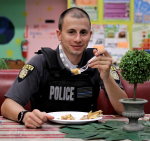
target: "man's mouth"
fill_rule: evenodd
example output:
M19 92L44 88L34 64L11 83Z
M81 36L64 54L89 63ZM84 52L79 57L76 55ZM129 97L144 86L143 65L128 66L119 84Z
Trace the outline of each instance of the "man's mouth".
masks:
M83 47L83 45L73 45L71 46L75 49L79 49Z

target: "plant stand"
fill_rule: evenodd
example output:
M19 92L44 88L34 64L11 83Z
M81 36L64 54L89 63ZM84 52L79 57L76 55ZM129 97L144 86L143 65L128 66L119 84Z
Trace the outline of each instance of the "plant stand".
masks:
M126 99L120 99L119 101L123 104L124 110L122 114L123 116L128 118L129 119L129 123L124 125L123 129L129 131L137 131L144 130L144 126L138 123L138 120L139 118L144 116L145 114L143 110L145 103L149 102L148 101L144 99L138 99L137 97L136 101L133 101L133 98L128 98Z

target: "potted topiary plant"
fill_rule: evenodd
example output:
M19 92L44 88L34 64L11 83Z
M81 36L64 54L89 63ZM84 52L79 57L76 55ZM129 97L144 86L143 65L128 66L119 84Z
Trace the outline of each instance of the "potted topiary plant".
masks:
M143 110L144 106L144 104L148 102L148 101L144 99L136 98L136 94L137 86L138 83L142 84L146 81L150 79L150 54L143 50L134 50L126 52L126 53L121 59L119 65L120 73L123 78L131 84L134 84L133 98L123 99L118 100L123 104L124 110L122 114L123 116L128 118L129 119L129 123L124 125L123 129L130 131L139 131L144 129L143 125L139 124L138 121L139 118L144 116L145 114Z

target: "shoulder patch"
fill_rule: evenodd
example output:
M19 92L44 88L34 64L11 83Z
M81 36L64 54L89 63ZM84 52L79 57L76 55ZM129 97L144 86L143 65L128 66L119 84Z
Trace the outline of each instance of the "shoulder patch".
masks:
M27 64L25 64L23 68L21 70L18 77L18 81L20 82L32 73L34 69L34 66Z
M112 77L116 80L119 80L119 76L116 71L112 70L111 69L111 73L110 71Z
M111 66L111 69L109 70L115 70L116 71L117 70L115 66Z

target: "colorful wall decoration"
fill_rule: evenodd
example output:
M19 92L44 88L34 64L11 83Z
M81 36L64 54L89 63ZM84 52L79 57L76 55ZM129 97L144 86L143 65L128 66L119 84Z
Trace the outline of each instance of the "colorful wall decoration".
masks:
M25 60L24 59L21 54L21 41L24 40L23 34L24 32L24 28L26 24L26 15L24 14L25 10L25 0L13 0L13 2L10 0L0 0L0 58L18 59L23 60Z
M63 11L67 9L67 1L65 0L42 0L26 0L26 15L27 13L26 22L26 29L25 27L26 38L28 41L29 48L28 52L28 56L27 61L33 56L35 55L34 52L36 52L42 48L40 47L51 47L52 49L56 49L59 43L59 42L56 35L56 29L58 29L58 20L60 15Z
M148 24L134 24L132 28L132 31L133 35L132 33L133 45L132 43L133 49L138 49L149 50L150 48L150 25Z
M14 36L14 32L15 32L14 26L10 20L8 18L1 16L0 19L0 44L2 45L6 44L10 42Z
M150 52L150 24L149 26L150 20L150 0L134 0L134 23L136 23L132 25L132 48L135 49L141 50L142 49L148 52L149 54Z
M118 20L129 21L130 19L130 0L104 0L104 12L103 16L104 20Z
M6 0L0 0L0 58L18 59L23 60L27 62L35 55L34 52L36 52L42 48L40 47L50 47L54 49L58 46L59 42L56 35L56 29L58 29L58 20L60 15L63 11L67 9L67 0L35 0L12 0ZM7 29L9 28L1 25L7 22L6 21L6 20L2 22L1 18L4 17L3 19L8 19L7 23L12 23L13 28L14 27L13 31L14 31L9 42L7 41L8 35L6 39L5 33L6 34ZM28 43L28 51L27 56L25 59L22 55L22 49L21 45L26 39Z
M128 37L129 49L132 49L132 24L134 24L134 0L96 0L97 2L97 4L98 20L96 21L91 20L92 24L106 25L110 24L108 25L115 25L113 26L120 25L126 25L127 27L128 35L127 35ZM106 4L107 3L114 3L116 4L125 3L129 6L125 8L127 8L127 12L129 12L129 16L127 21L127 19L110 19L108 20L104 19L104 12L105 12L104 8L104 4ZM77 1L75 0L68 0L68 8L72 6L72 3L74 3ZM84 1L84 3L89 2L89 0L81 0L79 1ZM113 9L116 10L116 9L117 8ZM82 8L84 7L83 5Z
M133 36L135 32L133 34L133 29L137 27L132 24L138 25L140 23L146 24L150 22L150 15L149 11L150 4L150 0L43 0L12 0L0 0L0 58L4 58L17 59L23 60L27 62L35 55L34 53L42 47L50 47L55 49L59 43L55 32L57 28L59 15L66 9L68 3L68 7L74 6L78 6L82 8L88 12L91 18L92 25L102 29L98 32L103 32L102 28L96 25L101 25L103 26L106 25L106 27L103 34L96 33L94 36L99 37L93 40L98 46L112 43L111 45L115 45L117 43L111 41L111 38L107 38L107 42L102 38L106 38L106 34L110 36L110 32L114 31L116 39L116 34L121 31L123 26L127 28L126 37L121 39L122 40L126 39L128 41L124 43L120 42L117 46L119 47L124 46L128 46L131 50L133 44L133 47L137 47L136 40ZM108 13L111 11L107 11L103 8L106 6L114 6L114 4L118 4L122 2L126 3L124 10L125 14L129 14L128 19L120 19L114 18L107 19L104 13ZM28 40L28 54L27 58L22 57L22 51L21 44L24 40ZM142 22L138 22L136 18L136 13L142 12ZM108 25L112 25L115 27L114 29L106 28L110 26ZM7 23L5 26L1 26L6 22ZM8 27L8 23L10 23L11 27ZM8 31L11 32L8 37ZM144 26L143 24L138 26ZM123 9L118 9L122 10L123 13Z
M108 52L110 53L113 59L117 66L118 66L119 63L121 58L125 53L127 51L131 49L132 49L132 25L134 22L133 18L134 2L133 0L96 0L97 4L98 20L96 21L91 20L93 33L91 40L88 47L96 47L97 49L101 49L105 47L107 47ZM72 2L76 2L77 0L72 0L68 0L68 8L72 6ZM79 1L83 2L84 1L84 3L89 2L89 0L78 0ZM84 8L84 5L82 5L82 8ZM114 14L114 17L110 16ZM109 13L114 13L112 14Z
M79 7L83 9L89 14L91 21L98 21L98 12L99 14L98 9L98 0L71 0L70 3L70 7Z
M134 0L134 22L137 23L150 23L150 0Z

